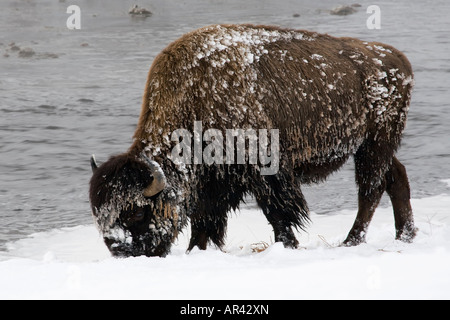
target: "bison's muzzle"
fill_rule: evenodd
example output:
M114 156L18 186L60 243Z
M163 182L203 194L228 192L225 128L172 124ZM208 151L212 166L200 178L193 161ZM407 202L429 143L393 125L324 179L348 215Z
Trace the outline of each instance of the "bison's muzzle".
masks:
M93 176L91 180L91 203L96 225L103 236L105 242L111 252L115 256L164 256L169 252L171 243L178 232L178 215L176 211L176 206L172 205L175 201L175 194L167 183L165 176L158 163L149 159L145 154L133 156L126 154L113 157L107 162L98 167L94 157L91 158L91 166L93 170Z

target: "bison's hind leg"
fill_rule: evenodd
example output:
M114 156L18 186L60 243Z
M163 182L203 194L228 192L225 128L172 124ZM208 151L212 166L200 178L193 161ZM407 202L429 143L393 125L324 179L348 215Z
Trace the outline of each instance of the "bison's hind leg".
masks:
M386 189L386 183L385 174L388 169L394 153L394 149L387 144L378 142L371 140L367 140L360 147L354 156L356 182L359 188L358 195L358 210L356 219L343 245L350 246L358 245L365 241L367 229L371 221L376 208L380 201L382 196Z
M387 188L386 190L390 197L394 212L396 235L396 239L407 242L411 242L416 235L417 229L415 228L412 210L410 202L410 189L407 175L405 167L401 164L399 160L394 157L392 163L390 170L386 174L386 182Z
M366 232L375 210L379 203L384 192L387 191L390 197L394 211L396 230L396 238L405 241L410 241L414 238L416 231L414 224L410 200L410 192L408 180L404 166L394 157L395 148L385 143L379 143L372 141L366 141L359 149L355 155L355 161L356 181L359 187L358 198L358 212L353 226L344 242L348 246L357 245L365 241Z
M276 175L262 177L253 188L255 197L258 204L261 208L268 221L273 226L275 237L275 242L282 242L286 248L297 248L299 244L293 232L292 226L296 229L303 229L305 223L309 221L308 210L307 205L300 188L300 187L293 176L280 172Z

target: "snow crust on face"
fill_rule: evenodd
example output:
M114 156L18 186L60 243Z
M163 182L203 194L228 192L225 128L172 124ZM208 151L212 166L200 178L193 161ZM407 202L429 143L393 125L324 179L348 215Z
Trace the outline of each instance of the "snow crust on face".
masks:
M116 223L115 225L107 230L107 231L103 232L103 237L106 238L110 239L114 239L116 243L130 245L132 244L133 240L132 236L129 230L124 229L118 225ZM113 247L117 247L117 244L115 246L113 243Z
M158 198L152 200L143 196L142 190L128 186L124 188L119 184L110 186L114 193L112 199L96 210L95 217L95 225L105 239L112 240L111 249L116 250L118 255L144 255L152 252L161 245L167 247L166 252L161 253L164 255L169 252L171 244L183 226L185 222L178 205L174 205L174 200L177 196L172 189ZM137 222L137 224L145 223L146 227L140 228L141 232L137 235L132 234L131 227L124 219L123 215L124 211L130 211L133 215L133 209L143 208L148 207L146 215L150 213L150 219L146 218L145 222Z
M95 212L95 224L98 230L105 234L108 234L119 218L121 212L125 211L133 207L140 207L142 208L147 205L151 204L151 201L144 197L142 190L133 186L128 186L124 187L121 183L109 183L108 188L113 196L108 201L98 208L94 208Z
M162 245L167 248L165 251L160 253L163 256L169 253L171 244L178 233L178 226L183 225L178 215L175 219L153 216L148 224L148 228L147 232L141 234L135 238L127 227L117 221L115 224L106 231L103 231L103 237L113 241L111 248L113 251L118 249L117 254L126 256L130 255L145 255L149 253L155 254L155 249Z

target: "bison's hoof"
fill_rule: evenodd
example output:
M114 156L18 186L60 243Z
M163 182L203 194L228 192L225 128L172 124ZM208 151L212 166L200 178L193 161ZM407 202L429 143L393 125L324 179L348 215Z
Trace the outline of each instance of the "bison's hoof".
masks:
M342 244L342 246L347 247L351 247L360 245L360 244L365 242L365 238L362 237L348 236L344 241Z
M299 243L296 238L282 241L285 248L292 249L298 249L299 247Z
M406 243L412 243L417 234L417 233L419 229L413 226L414 225L409 225L400 230L398 230L396 236L396 240L399 240Z

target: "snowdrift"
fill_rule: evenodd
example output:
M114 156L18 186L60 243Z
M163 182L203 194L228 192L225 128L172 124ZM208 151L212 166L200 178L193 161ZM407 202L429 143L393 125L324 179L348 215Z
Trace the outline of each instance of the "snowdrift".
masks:
M357 247L348 248L339 246L344 239L353 222L356 211L348 210L340 211L333 215L320 215L312 213L312 222L306 233L297 234L302 247L297 250L284 249L280 243L273 243L272 232L263 215L257 208L250 206L244 207L230 218L226 248L223 252L212 247L205 251L194 250L188 256L185 252L189 237L189 229L180 235L169 256L165 258L151 258L143 257L120 259L112 258L93 225L59 229L34 234L24 239L8 244L8 252L0 254L0 299L450 299L450 195L440 195L412 201L416 224L420 230L414 243L407 244L394 240L395 236L392 208L378 208L370 227L366 243Z

